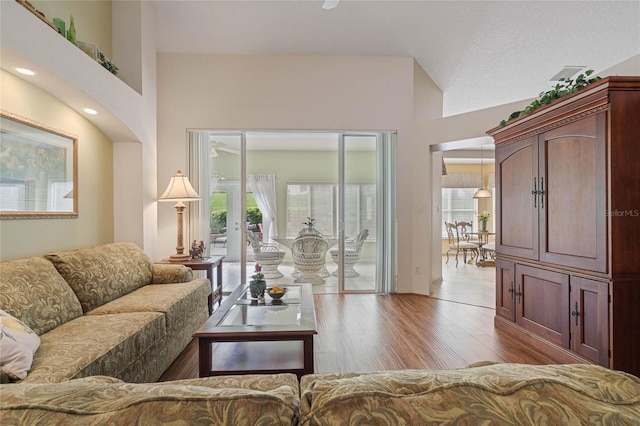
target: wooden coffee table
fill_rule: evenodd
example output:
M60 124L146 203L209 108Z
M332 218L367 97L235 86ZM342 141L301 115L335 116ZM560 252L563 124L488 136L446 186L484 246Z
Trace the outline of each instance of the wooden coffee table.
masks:
M298 285L287 285L288 291L281 301L274 300L265 294L265 304L259 304L257 300L250 297L248 285L239 286L222 304L194 335L199 340L199 377L232 374L263 373L293 373L300 377L314 372L314 354L313 337L317 332L312 286L306 283Z

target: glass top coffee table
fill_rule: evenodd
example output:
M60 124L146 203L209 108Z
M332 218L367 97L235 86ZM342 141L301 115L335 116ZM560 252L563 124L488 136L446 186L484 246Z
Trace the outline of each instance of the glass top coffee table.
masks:
M275 300L265 294L265 303L261 303L250 297L248 285L239 286L200 328L194 335L199 340L199 377L230 374L265 373L293 373L299 376L314 373L314 360L313 335L317 333L313 294L311 284L287 285L288 291L281 300Z

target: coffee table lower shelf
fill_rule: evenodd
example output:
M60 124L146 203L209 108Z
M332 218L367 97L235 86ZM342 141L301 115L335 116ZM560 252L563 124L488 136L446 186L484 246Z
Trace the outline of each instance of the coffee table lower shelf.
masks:
M299 337L298 336L270 338L227 339L223 340L217 339L212 340L205 337L199 337L199 355L200 377L241 374L289 373L296 374L299 378L306 374L312 374L314 370L314 360L313 335Z

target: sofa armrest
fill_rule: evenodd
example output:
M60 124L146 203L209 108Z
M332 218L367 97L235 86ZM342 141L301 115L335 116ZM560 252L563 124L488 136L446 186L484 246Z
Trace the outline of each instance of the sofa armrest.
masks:
M181 265L155 264L154 263L152 271L152 284L167 284L174 283L189 282L194 279L192 269L188 267Z

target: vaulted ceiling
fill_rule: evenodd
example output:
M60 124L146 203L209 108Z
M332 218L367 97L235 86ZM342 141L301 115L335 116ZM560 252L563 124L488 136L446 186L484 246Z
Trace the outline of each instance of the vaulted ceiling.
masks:
M599 73L630 60L636 69L640 69L640 1L404 1L341 0L335 9L323 10L321 0L263 1L187 1L153 0L157 15L157 51L226 54L294 54L412 56L444 93L444 116L453 115L535 97L556 83L549 80L565 66L584 66Z

